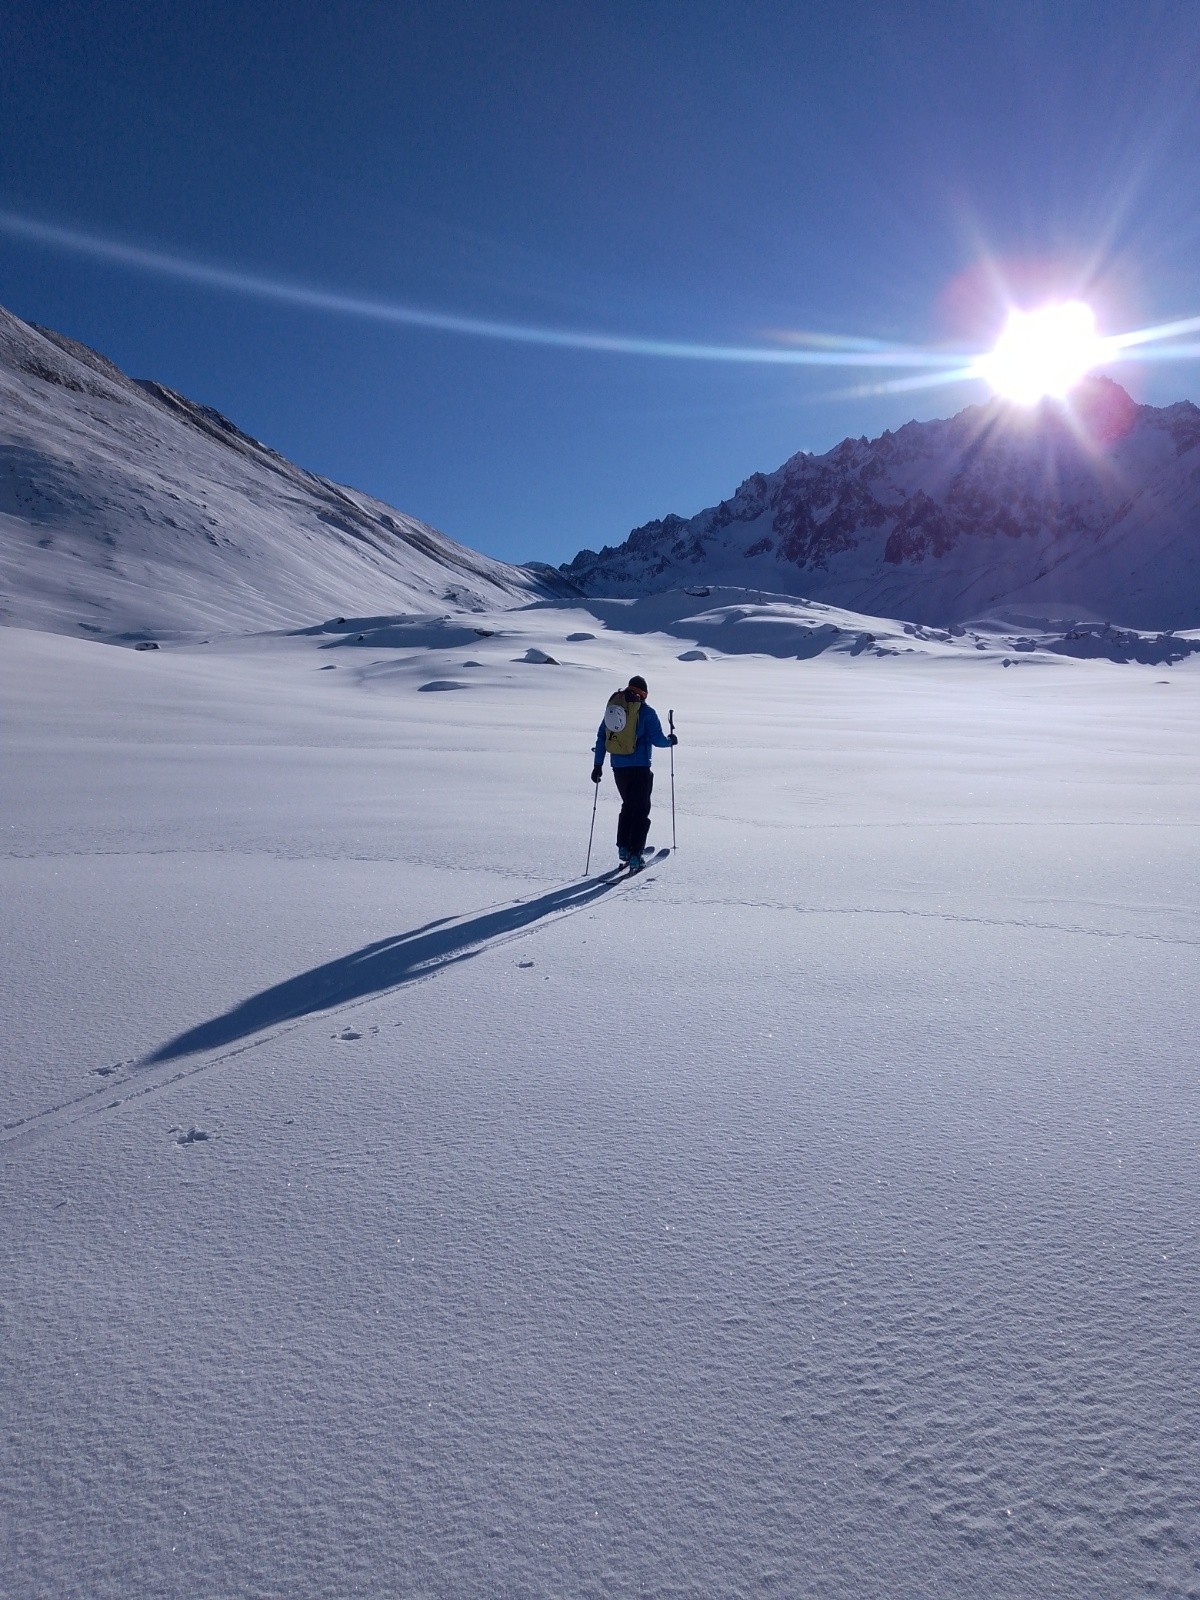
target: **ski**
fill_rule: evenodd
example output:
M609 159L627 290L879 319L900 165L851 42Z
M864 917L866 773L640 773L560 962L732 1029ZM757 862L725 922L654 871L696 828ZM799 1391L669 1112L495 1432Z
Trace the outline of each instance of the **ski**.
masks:
M648 854L644 857L640 866L635 867L624 862L619 870L625 877L634 877L654 865L658 865L671 855L669 847L663 847Z

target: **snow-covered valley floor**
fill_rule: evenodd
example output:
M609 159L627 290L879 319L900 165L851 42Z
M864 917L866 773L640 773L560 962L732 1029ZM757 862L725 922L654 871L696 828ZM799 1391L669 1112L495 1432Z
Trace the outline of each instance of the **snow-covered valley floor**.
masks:
M1200 1087L1200 668L928 658L680 659L678 638L609 633L583 613L542 608L385 643L344 633L246 639L146 652L0 629L0 988L3 1068L0 1078L0 1592L7 1596L503 1596L1126 1597L1200 1595ZM677 722L678 853L632 882L585 881L592 739L607 694L636 669ZM617 801L605 774L592 870L609 867ZM670 765L659 751L653 841L670 844Z

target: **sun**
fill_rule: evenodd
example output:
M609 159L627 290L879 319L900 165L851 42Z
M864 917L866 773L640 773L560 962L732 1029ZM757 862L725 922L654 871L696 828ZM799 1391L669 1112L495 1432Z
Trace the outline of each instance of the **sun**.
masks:
M1005 327L991 352L979 360L976 370L1000 396L1023 405L1032 405L1046 397L1062 397L1107 357L1107 345L1097 332L1095 315L1090 306L1079 300L1048 304L1031 311L1012 310Z

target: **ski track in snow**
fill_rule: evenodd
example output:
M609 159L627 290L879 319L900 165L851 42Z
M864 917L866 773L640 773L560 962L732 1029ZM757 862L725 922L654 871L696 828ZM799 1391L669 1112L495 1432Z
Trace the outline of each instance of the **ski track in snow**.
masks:
M375 1003L411 983L427 982L438 976L445 966L515 941L536 937L554 924L590 908L595 902L589 898L581 905L547 915L528 927L462 944L450 961L439 961L428 971L417 971L394 986L362 997L328 1006L315 1006L310 1014L286 1026L265 1030L235 1047L192 1063L186 1068L140 1082L140 1074L153 1071L144 1058L89 1070L106 1078L123 1069L128 1075L115 1083L4 1124L0 1131L0 1149L57 1133L83 1119L103 1114L219 1067L318 1020L333 1018ZM966 925L1200 948L1200 939L1189 940L1168 935L1030 920L989 918L900 907L801 905L761 899L717 898L675 894L669 898L670 905L777 911L807 917L884 917L913 918ZM633 881L610 872L581 882L602 882L608 887L644 888L655 879L653 862ZM468 924L489 913L520 902L498 902L464 921ZM126 1090L120 1097L104 1099L117 1085ZM450 923L444 931L451 934L456 924Z
M84 1118L102 1114L221 1066L317 1020L334 1018L380 1001L399 988L436 978L446 963L439 963L432 971L416 973L390 989L326 1007L315 1007L311 1014L287 1026L265 1031L237 1046L150 1081L140 1082L138 1075L150 1069L138 1058L114 1067L90 1068L91 1072L107 1077L122 1069L131 1075L113 1084L7 1123L0 1130L0 1148L58 1132ZM1017 919L996 919L895 907L796 905L766 900L674 896L671 904L774 911L821 917L905 917L994 928L1002 928L1200 948L1200 939L1190 940L1164 935ZM514 941L533 938L554 924L587 908L588 904L545 917L534 926L462 946L455 962ZM652 881L650 866L629 889L637 890ZM103 1099L115 1086L128 1089L117 1098Z
M737 908L791 912L801 916L912 918L962 925L1059 933L1105 939L1146 941L1151 943L1200 948L1200 939L1185 939L1169 935L1089 927L1084 925L1035 921L1030 919L977 917L951 912L904 907L805 905L766 900L725 897L717 899L689 895L681 904L722 908Z
M451 957L431 960L429 970L417 970L394 985L357 998L327 1006L315 1004L309 1013L288 1025L263 1030L236 1046L165 1074L153 1072L153 1055L88 1070L106 1080L100 1088L13 1120L0 1127L0 1151L59 1133L83 1120L116 1110L229 1063L262 1046L319 1021L337 1017L376 1003L400 988L432 980L447 967L491 949L533 937L598 903L599 893L624 887L634 891L654 881L656 863L650 863L634 880L613 870L578 880L584 888L594 886L597 892L581 898L581 903L540 916L532 925L457 944ZM498 902L460 921L449 920L438 932L450 939L457 927L468 927L491 913L504 912L523 902ZM114 1097L117 1086L125 1092Z

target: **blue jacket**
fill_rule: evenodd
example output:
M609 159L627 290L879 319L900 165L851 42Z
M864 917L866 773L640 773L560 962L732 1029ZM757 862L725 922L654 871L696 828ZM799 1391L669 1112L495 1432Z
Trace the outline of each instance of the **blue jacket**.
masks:
M643 702L638 715L637 735L634 751L629 755L613 754L611 760L613 767L647 767L651 766L652 746L669 747L671 743L669 736L664 733L657 713L647 704ZM603 719L599 727L595 749L594 764L598 767L603 765L606 753L605 737L607 732Z

